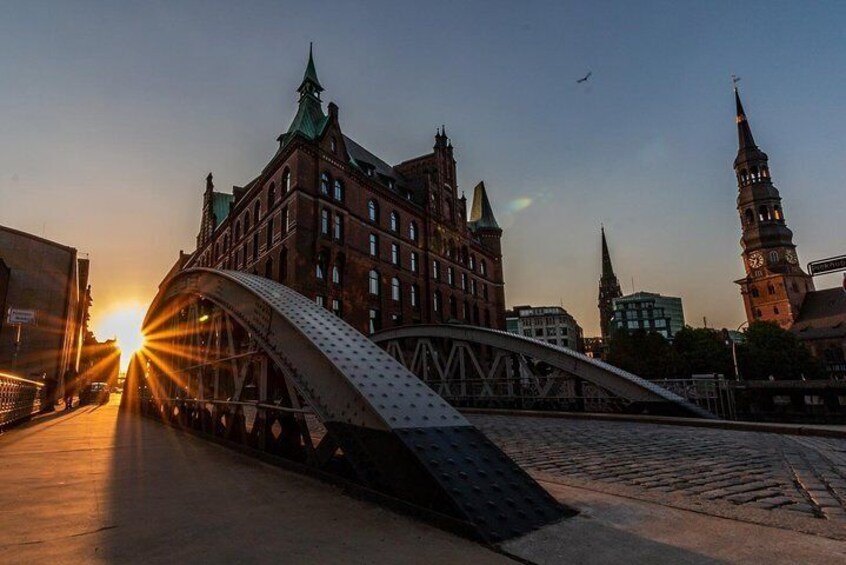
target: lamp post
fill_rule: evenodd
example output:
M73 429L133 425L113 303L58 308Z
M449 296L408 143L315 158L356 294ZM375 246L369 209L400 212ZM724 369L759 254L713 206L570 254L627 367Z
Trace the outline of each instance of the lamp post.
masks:
M736 350L736 342L729 333L728 337L731 343L735 378L736 382L740 380L739 368ZM738 333L743 326L748 324L748 320L740 324L735 331Z

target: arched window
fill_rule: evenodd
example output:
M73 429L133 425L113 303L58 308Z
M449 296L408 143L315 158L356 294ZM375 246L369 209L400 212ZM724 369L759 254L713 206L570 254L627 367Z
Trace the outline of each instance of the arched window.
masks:
M450 295L449 300L450 317L454 319L457 319L457 301L455 297Z
M399 215L396 211L392 211L390 215L390 230L395 233L399 232L400 228L400 222Z
M397 277L393 277L391 283L391 297L394 302L401 302L401 285L399 280Z
M480 272L482 276L486 276L487 274L487 268L486 261L481 259L480 264Z
M748 174L746 169L742 169L739 173L739 177L741 184L745 184L747 182L748 178Z
M445 203L445 215L447 219L452 219L453 215L453 209L452 204L450 200L446 200Z
M454 241L450 240L447 245L447 253L446 253L448 258L453 258L455 257L455 253L456 247Z
M268 220L267 227L266 235L267 239L266 243L268 250L272 246L274 234L274 217L270 216Z
M265 266L265 278L272 279L273 273L273 260L270 256L266 261Z
M473 271L475 271L476 262L475 255L471 254L469 258L469 268Z
M290 190L291 186L291 174L289 169L285 168L282 175L282 190L287 194Z
M768 167L764 166L762 166L761 169L761 173L762 177L767 178L769 178L769 174Z
M398 266L400 263L400 249L398 244L394 242L395 243L391 243L391 263Z
M752 210L753 209L746 209L744 213L745 217L745 222L747 225L751 225L754 221L754 214Z
M770 283L769 285L768 283L767 290L769 295L774 295L775 293L775 289L774 285Z
M328 236L330 233L330 225L331 221L329 209L323 208L320 214L320 231L322 235Z
M369 293L374 296L380 296L380 288L379 273L375 270L371 270L369 273Z
M379 219L379 208L378 203L372 199L368 201L368 219L372 222L377 223Z
M336 152L337 146L336 139L333 135L330 139L330 149L333 154L337 153Z
M328 173L322 172L320 178L320 190L321 194L329 196L330 191L330 181Z
M777 263L779 260L779 256L777 251L771 251L769 254L769 259L771 263Z
M778 306L774 306L774 314L777 315L780 313Z
M341 274L339 265L336 263L332 268L332 283L337 285L341 285Z
M766 221L770 220L770 214L768 209L767 206L763 205L759 207L759 220L762 221Z
M260 220L261 214L261 205L260 200L257 200L254 205L254 219L256 223L257 227Z
M438 318L442 319L442 296L440 291L435 291L433 295L433 310Z
M246 212L244 218L244 235L246 235L250 230L250 216L249 212Z
M447 271L447 281L450 287L454 287L455 285L455 281L454 270L452 266L448 266Z
M334 218L333 236L334 240L338 241L342 241L344 236L344 231L343 216L337 213Z
M369 252L372 257L378 257L379 253L379 246L378 235L371 233L369 236Z
M412 252L410 256L410 268L412 272L417 273L419 268L418 261L418 255L416 252Z
M259 243L259 232L257 231L253 234L252 245L252 257L254 261L258 259Z
M282 209L281 216L281 228L283 231L283 233L287 233L290 228L290 220L288 207L287 206Z
M756 298L760 296L759 289L758 291L757 287L752 287L750 292L752 296Z
M280 250L279 259L279 282L283 283L287 280L288 262L288 252L286 247L284 247Z
M316 277L320 280L324 280L326 276L326 272L328 264L328 253L325 251L321 251L318 256L318 259L316 263Z
M417 226L416 222L413 221L409 223L409 239L414 242L418 241L417 240Z
M784 219L783 216L780 206L776 205L773 210L773 215L774 219L780 221Z
M419 289L419 285L413 283L410 288L410 302L413 309L419 309L419 295L420 291Z
M275 202L276 189L275 183L272 182L268 188L267 201L267 207L269 211L272 208Z
M344 185L342 181L337 178L334 183L334 199L340 202L344 202Z

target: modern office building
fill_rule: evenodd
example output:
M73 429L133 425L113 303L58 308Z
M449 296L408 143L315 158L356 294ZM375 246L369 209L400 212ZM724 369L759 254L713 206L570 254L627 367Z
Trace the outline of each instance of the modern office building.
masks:
M176 268L207 267L245 271L276 280L323 305L366 334L390 326L451 321L503 329L505 305L501 247L502 231L497 223L483 182L476 184L468 220L468 202L458 186L453 145L442 128L437 131L432 152L391 166L342 132L338 106L331 102L325 114L321 99L322 88L311 53L299 92L298 112L288 128L278 138L276 153L256 177L230 194L215 191L211 174L207 178L196 250L187 257L181 256Z
M582 329L573 317L563 307L553 306L544 307L518 306L506 313L506 325L507 331L578 351L583 351L583 334Z
M675 334L683 328L685 323L681 298L665 296L659 294L646 292L639 292L613 299L613 315L610 327L616 331L624 330L630 332L641 330L658 333L664 337L671 340Z

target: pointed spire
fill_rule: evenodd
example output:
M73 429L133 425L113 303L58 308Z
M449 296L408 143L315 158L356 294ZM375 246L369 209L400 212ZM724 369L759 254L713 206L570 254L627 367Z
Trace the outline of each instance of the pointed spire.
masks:
M739 150L742 151L749 149L757 149L751 130L750 126L746 117L737 87L735 85L734 90L736 105L736 118L738 130Z
M501 230L495 218L487 195L485 186L482 180L474 189L473 203L471 208L470 221L474 229L484 229Z
M601 227L602 260L602 277L615 277L614 273L604 229L604 224Z
M209 172L206 178L206 190L208 191L212 191L214 187L213 180L213 176L211 172Z
M301 84L297 91L301 94L313 94L319 98L319 93L324 90L318 79L313 58L313 49L311 41L310 43L308 64Z

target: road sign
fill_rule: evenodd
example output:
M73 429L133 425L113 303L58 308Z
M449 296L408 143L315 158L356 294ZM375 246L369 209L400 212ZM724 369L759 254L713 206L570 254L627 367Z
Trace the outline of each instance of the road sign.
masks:
M8 325L34 325L36 320L36 310L29 310L9 308L8 312L7 321Z
M815 275L840 271L842 270L846 270L846 255L836 257L812 262L811 261L808 265L809 274Z

